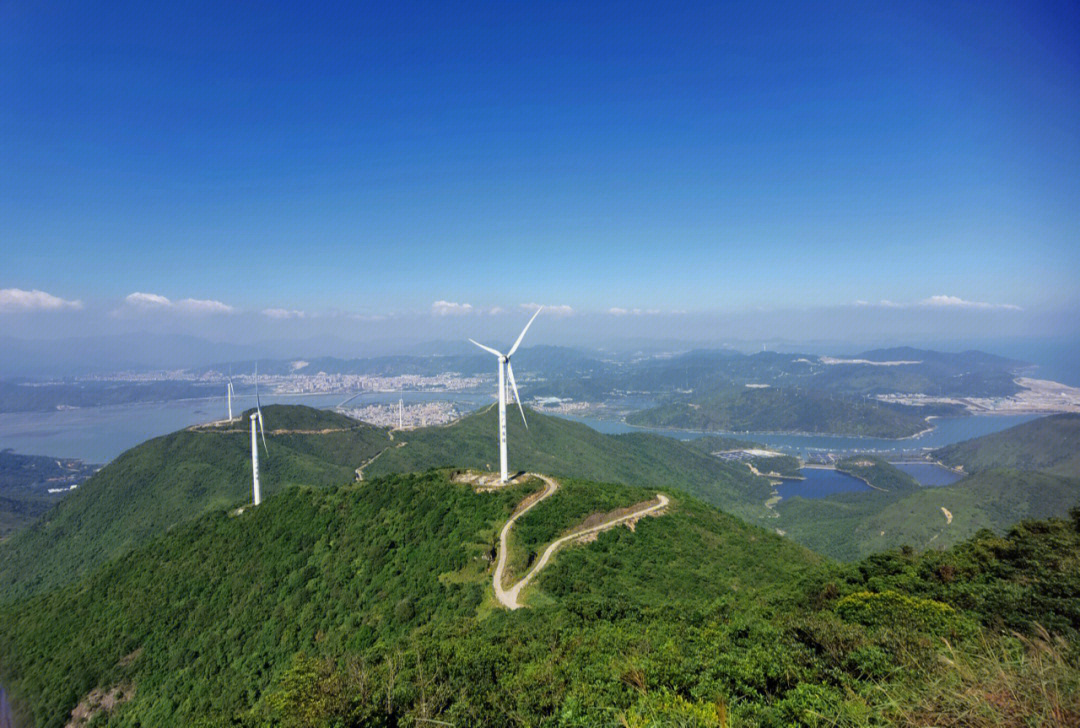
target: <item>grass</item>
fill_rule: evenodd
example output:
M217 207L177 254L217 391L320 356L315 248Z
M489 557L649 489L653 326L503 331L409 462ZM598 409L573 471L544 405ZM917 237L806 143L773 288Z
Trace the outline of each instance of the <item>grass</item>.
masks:
M906 688L893 685L880 686L887 704L886 715L894 725L917 727L932 725L943 728L1028 728L1032 726L1051 728L1070 728L1080 724L1080 670L1076 658L1076 648L1061 637L1051 635L1040 626L1032 637L1016 633L999 639L982 635L968 646L956 647L945 640L938 668L927 681Z

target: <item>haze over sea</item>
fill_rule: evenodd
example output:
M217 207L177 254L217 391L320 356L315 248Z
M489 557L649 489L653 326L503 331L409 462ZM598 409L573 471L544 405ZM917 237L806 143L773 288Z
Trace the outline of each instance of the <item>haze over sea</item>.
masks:
M10 448L19 453L79 458L89 462L105 464L124 451L150 438L224 417L222 399L213 398L40 412L0 413L0 449ZM987 415L971 417L935 419L933 430L918 437L899 440L828 435L751 432L730 434L792 453L806 455L821 452L876 451L893 454L931 449L998 431L1032 419L1036 415ZM1080 344L1058 341L1020 342L986 342L985 350L1036 364L1030 375L1080 387ZM454 402L462 414L491 402L489 394L387 392L364 394L349 405L398 402L447 401ZM300 404L327 409L337 406L348 395L265 395L264 403ZM608 434L643 431L617 419L565 416ZM236 396L233 411L237 414L254 404L253 396ZM682 439L704 434L678 430L652 429L648 430ZM528 401L527 387L522 387L523 398Z

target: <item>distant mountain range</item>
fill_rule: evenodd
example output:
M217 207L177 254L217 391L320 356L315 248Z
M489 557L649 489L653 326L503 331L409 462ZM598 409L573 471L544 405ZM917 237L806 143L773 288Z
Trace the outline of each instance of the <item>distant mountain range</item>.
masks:
M568 347L540 346L520 350L515 361L529 397L555 397L596 403L629 394L645 395L668 407L643 417L641 424L664 421L672 427L866 433L880 432L884 436L905 436L921 429L913 420L946 413L924 409L907 424L902 423L904 409L855 402L878 395L899 393L949 397L1008 397L1021 390L1014 380L1025 363L978 352L950 354L908 348L870 351L847 359L767 352L745 355L726 350L698 350L678 355L634 359L610 358ZM12 380L0 383L0 412L55 409L64 406L90 406L214 395L217 391L199 382L95 382L75 381L46 383ZM356 358L260 359L260 373L277 376L324 373L379 376L436 375L452 371L467 376L491 376L492 366L482 353L467 352L443 355L399 355ZM757 407L785 397L767 392L732 398L732 389L767 387L820 400L821 394L838 403L845 396L851 406L827 425L785 411L798 406L798 397L788 397L788 405ZM222 360L215 364L183 365L193 358L191 354L174 358L170 368L187 368L192 375L252 372L256 359ZM132 356L159 343L151 337L135 348Z

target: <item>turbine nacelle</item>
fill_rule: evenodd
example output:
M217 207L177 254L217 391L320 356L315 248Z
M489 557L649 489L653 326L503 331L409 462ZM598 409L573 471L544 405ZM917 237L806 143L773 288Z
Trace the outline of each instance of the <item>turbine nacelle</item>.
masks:
M511 358L519 347L527 331L539 313L542 306L532 316L511 348L506 354L478 342L470 338L469 341L481 349L495 356L498 362L499 404L499 424L500 468L501 482L507 482L506 430L505 425L506 393L505 380L508 379L525 426L528 430L528 424L524 414L511 363Z

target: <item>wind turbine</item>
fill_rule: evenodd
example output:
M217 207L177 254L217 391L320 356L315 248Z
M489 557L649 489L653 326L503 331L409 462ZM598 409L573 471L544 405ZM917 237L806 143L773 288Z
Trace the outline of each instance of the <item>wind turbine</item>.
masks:
M265 437L265 432L258 388L257 362L255 368L255 386L257 401L256 411L250 415L251 427L251 450L253 473L253 500L255 507L261 503L261 493L259 475L259 460L257 442L257 431L261 435L264 452L268 455Z
M528 427L518 393L510 359L521 343L525 334L543 307L539 307L526 325L508 353L504 354L492 348L483 345L470 338L469 341L480 348L498 357L498 392L499 426L500 473L500 483L506 483L508 479L506 429L506 379L508 378L526 428Z
M228 420L231 424L233 420L232 401L234 390L231 374L227 376L226 394L227 404Z

